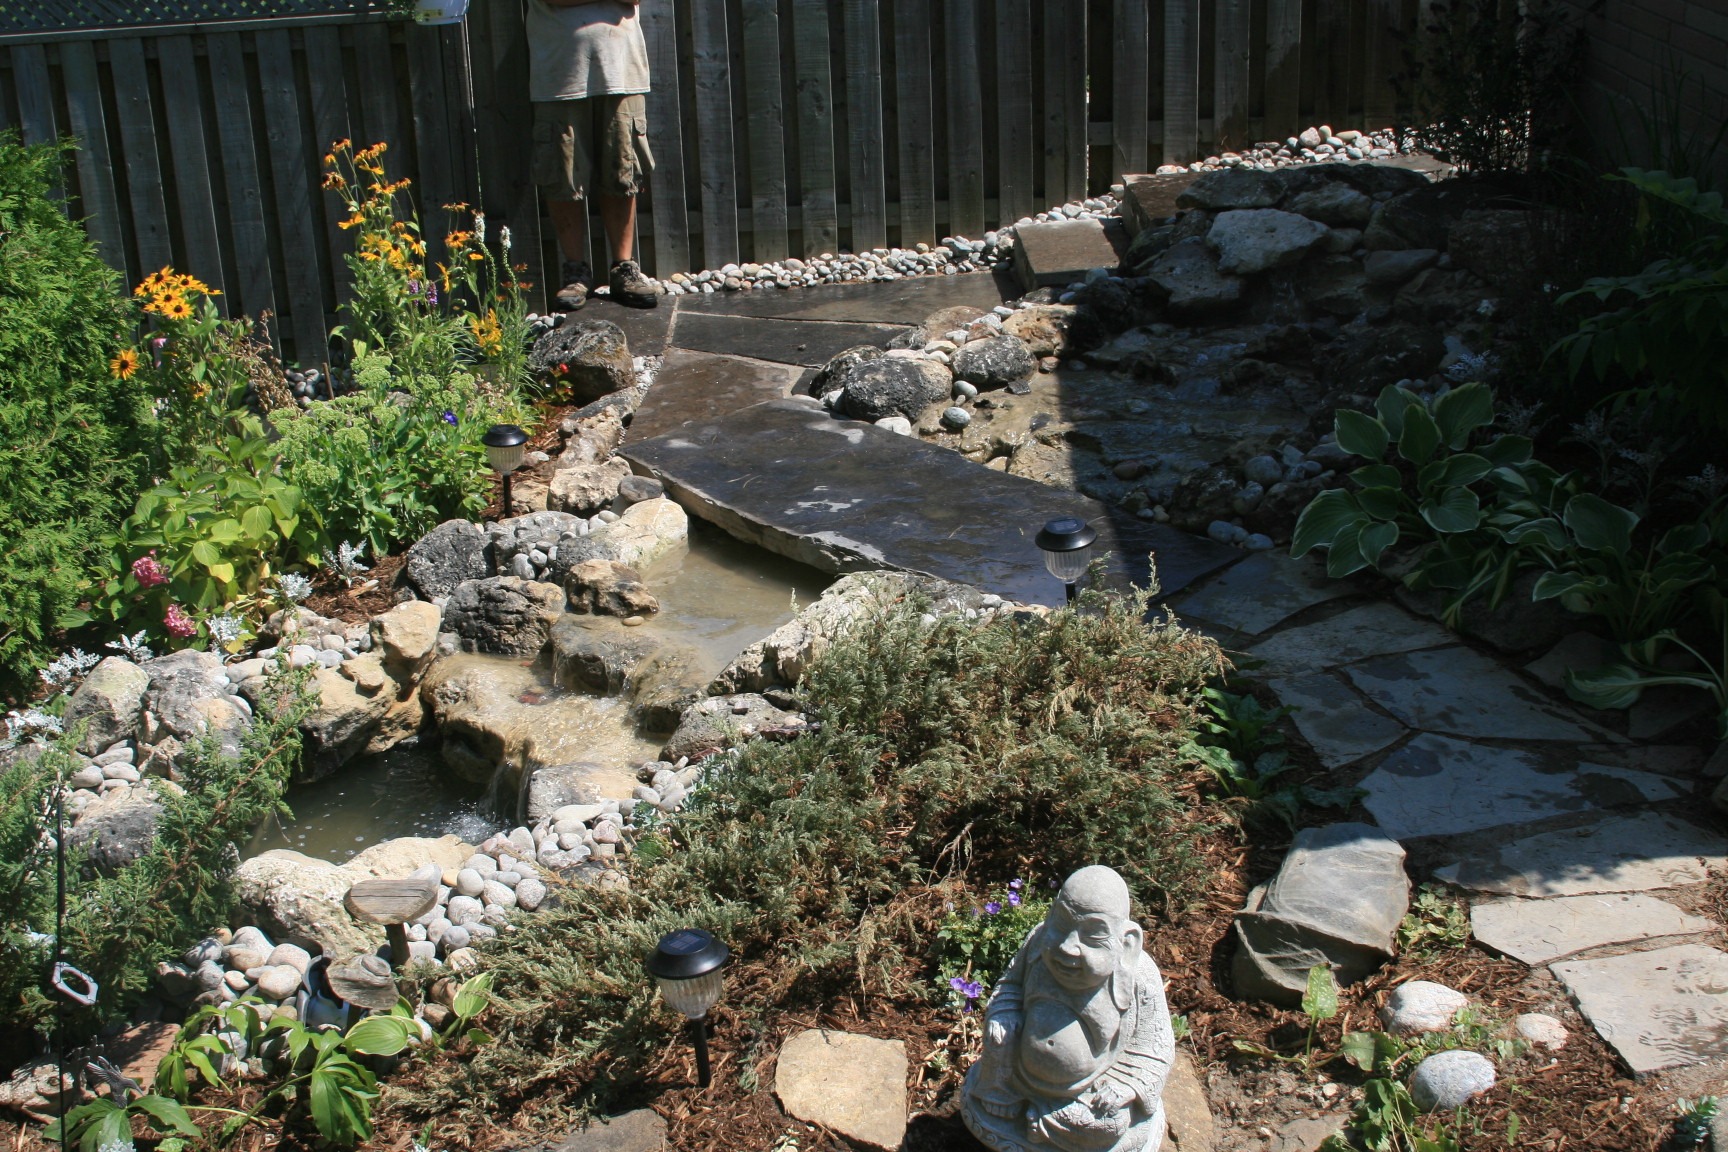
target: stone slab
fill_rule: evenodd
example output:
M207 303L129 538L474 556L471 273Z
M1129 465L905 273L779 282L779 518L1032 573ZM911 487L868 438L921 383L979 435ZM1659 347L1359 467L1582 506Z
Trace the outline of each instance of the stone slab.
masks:
M838 352L861 344L883 347L903 329L894 326L845 322L810 322L689 312L680 314L669 339L674 346L700 351L816 367L822 366Z
M1647 812L1629 816L1608 817L1583 827L1544 833L1518 840L1474 858L1437 869L1438 878L1477 891L1529 897L1541 897L1652 890L1703 882L1711 869L1728 869L1728 840L1664 812Z
M903 1042L823 1029L808 1029L789 1038L780 1048L775 1077L775 1091L789 1115L835 1130L847 1137L877 1148L898 1151L905 1137L908 1063Z
M584 1127L573 1130L565 1139L549 1147L549 1152L661 1152L666 1146L667 1127L664 1118L649 1109L643 1108L593 1122Z
M819 321L915 325L937 310L964 305L985 310L1018 298L1020 291L1010 271L1002 266L995 271L906 278L895 281L825 285L793 290L755 290L747 292L679 296L678 301L680 318L699 313L704 314Z
M1195 615L1210 623L1248 635L1258 635L1306 608L1350 594L1357 589L1349 582L1330 580L1325 573L1324 562L1310 556L1296 561L1280 553L1269 551L1252 554L1239 564L1171 602L1178 613Z
M1203 1084L1186 1052L1179 1050L1174 1055L1161 1097L1165 1109L1168 1146L1179 1152L1212 1152L1216 1145L1216 1125L1210 1110Z
M1264 663L1267 674L1287 674L1334 667L1377 656L1451 644L1454 638L1440 626L1406 612L1393 603L1381 601L1353 608L1325 620L1286 628L1247 650L1247 655Z
M1162 587L1172 592L1242 556L1239 551L1111 510L1085 497L986 468L943 448L856 421L837 419L807 399L769 401L709 422L696 423L620 450L638 473L655 475L691 514L716 524L733 536L830 573L889 568L926 573L1026 602L1053 604L1063 600L1063 589L1045 570L1032 539L1046 520L1076 514L1099 530L1097 553L1111 552L1113 575L1145 582L1147 554L1155 553Z
M623 330L631 357L660 355L666 347L668 333L674 321L676 309L672 297L661 297L659 305L651 309L642 309L614 303L605 297L591 296L587 305L572 316L581 320L601 319L611 322Z
M626 437L633 442L649 439L691 422L708 422L763 401L787 397L810 371L806 368L747 358L673 348L667 352L653 383L636 409Z
M1465 647L1450 648L1385 656L1348 668L1347 673L1360 691L1410 727L1472 738L1584 742L1603 735L1548 701L1541 693L1488 657Z
M1396 721L1371 709L1353 689L1337 676L1327 671L1314 674L1269 680L1269 685L1282 703L1295 709L1292 720L1327 768L1339 768L1390 746L1406 735L1408 730Z
M1551 971L1563 983L1582 1014L1637 1075L1728 1057L1728 954L1707 946L1688 944L1646 952L1551 965Z
M1124 176L1124 193L1119 211L1127 224L1131 236L1177 213L1177 197L1199 177L1198 173L1184 172L1171 174L1137 174Z
M1589 633L1568 634L1542 656L1525 665L1525 672L1540 682L1559 691L1564 691L1564 674L1569 671L1582 671L1597 668L1613 659L1616 654L1614 645L1609 641Z
M1669 903L1638 892L1561 897L1539 900L1507 899L1478 904L1471 909L1471 931L1486 946L1533 966L1552 962L1591 948L1714 931L1716 925L1708 919L1692 915Z
M1520 750L1485 746L1425 732L1391 754L1359 785L1369 793L1363 803L1386 833L1398 839L1451 835L1543 820L1568 813L1678 799L1691 793L1681 782L1663 776L1589 763L1562 771L1548 770L1538 755Z
M1061 287L1082 279L1089 270L1100 267L1113 269L1119 264L1127 246L1126 230L1121 221L1101 221L1094 218L1028 223L1017 228L1013 260L1019 283L1027 291L1046 286Z

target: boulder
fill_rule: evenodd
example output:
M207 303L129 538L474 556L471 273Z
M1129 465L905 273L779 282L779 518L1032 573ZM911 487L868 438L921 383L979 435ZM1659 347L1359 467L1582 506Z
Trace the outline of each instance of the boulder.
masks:
M463 651L526 657L538 656L549 638L552 626L563 612L565 594L561 586L508 576L465 581L451 595L444 612L444 628L460 637Z
M441 873L447 869L458 869L475 851L474 847L453 834L439 837L403 837L382 841L367 848L342 865L342 870L350 874L352 883L368 879L406 877L420 870L434 867Z
M1327 234L1326 226L1306 217L1274 209L1264 208L1227 212L1219 215L1207 235L1207 243L1219 253L1219 271L1230 274L1251 275L1297 264L1311 251L1323 242Z
M1005 335L971 341L957 349L952 356L953 377L973 384L981 391L1005 388L1030 378L1036 369L1036 362L1025 344L1015 336Z
M341 867L288 849L275 849L243 861L234 874L235 897L243 911L276 940L296 943L338 957L374 951L385 939L381 928L356 922L342 904L357 876Z
M1412 1100L1418 1108L1428 1112L1446 1112L1461 1107L1473 1098L1493 1088L1496 1082L1496 1073L1492 1061L1482 1054L1461 1049L1438 1052L1424 1059L1410 1076L1409 1089Z
M885 354L882 348L871 345L862 345L846 349L836 354L813 376L808 389L809 394L819 397L834 389L843 387L847 375L857 367L870 361L882 359Z
M480 525L465 520L453 519L442 523L409 548L405 556L404 576L411 587L423 598L429 600L445 597L464 581L484 578L492 573L486 554L488 539Z
M642 501L627 508L618 519L584 537L560 543L558 561L567 568L586 560L607 560L640 570L684 545L688 537L688 516L678 504L666 498Z
M459 778L471 784L490 784L501 763L520 760L524 742L522 727L525 709L518 697L538 685L533 673L525 668L500 669L497 662L466 656L450 656L434 663L420 686L420 695L440 736L439 753L443 763Z
M1041 304L1021 308L1003 320L1003 332L1021 341L1032 357L1061 356L1068 352L1068 334L1077 310L1073 305L1053 304Z
M1449 250L1455 265L1477 276L1498 291L1515 291L1529 285L1535 260L1531 215L1524 209L1489 208L1467 210L1451 228L1448 236Z
M1434 371L1445 351L1441 335L1430 328L1413 324L1395 323L1390 325L1343 329L1338 337L1326 346L1327 377L1337 387L1345 391L1375 397L1385 386L1406 378L1422 379Z
M150 683L150 675L136 664L117 656L110 656L100 661L90 672L71 697L64 716L64 727L69 733L82 723L86 732L77 747L86 754L94 754L121 740L133 738L137 734L144 695Z
M950 332L965 329L975 321L981 319L986 313L980 308L964 305L958 305L937 310L926 317L919 327L914 330L918 337L918 347L930 341L943 338Z
M1236 309L1243 300L1243 282L1221 271L1219 256L1201 239L1196 237L1179 241L1153 261L1148 276L1167 296L1167 307L1175 315L1198 320L1214 318Z
M364 750L396 700L395 683L383 674L381 653L372 652L342 665L348 676L333 668L315 667L312 684L318 703L300 725L305 738L303 769L308 780L323 778ZM348 669L348 665L364 663L365 669ZM382 690L387 681L392 690Z
M801 715L776 708L759 694L740 694L731 696L710 697L696 703L686 710L676 730L662 751L662 759L674 762L685 757L697 759L712 752L725 749L752 738L764 731L787 731L805 728L806 722Z
M551 632L551 657L555 683L601 695L621 695L638 665L648 658L658 646L658 641L644 632L596 627L599 622L572 613L559 620Z
M179 786L167 780L153 778L136 785L107 792L85 809L67 833L67 845L85 851L98 870L111 875L145 854L154 843L158 822L163 812L162 795L179 794Z
M626 421L634 411L634 391L614 394L622 400L618 403L608 403L609 397L590 405L562 422L559 429L566 437L563 449L557 459L557 468L603 462L611 456L622 441Z
M1430 267L1418 273L1400 289L1393 303L1393 315L1401 321L1432 327L1452 324L1462 317L1473 315L1483 299L1493 294L1487 285L1472 273L1460 268L1445 269Z
M1177 196L1176 203L1179 208L1218 211L1273 208L1283 196L1283 186L1273 174L1250 168L1234 168L1206 174L1197 179Z
M1378 302L1379 293L1370 294L1370 282L1364 272L1362 264L1346 256L1328 255L1302 263L1296 275L1296 287L1300 298L1310 307L1344 319L1353 318L1367 309L1372 302Z
M576 464L559 468L553 473L548 492L549 509L589 517L610 507L619 493L620 484L631 475L629 464L619 456L596 463Z
M526 823L533 824L566 806L598 804L603 797L602 786L611 779L604 766L592 763L579 762L542 767L526 774L522 798L521 817Z
M925 367L941 368L937 363L913 359L886 357L863 362L845 372L842 378L829 382L843 389L839 407L844 414L857 419L873 421L898 414L916 423L927 407L948 399L950 385ZM1023 355L1025 349L1016 343Z
M1369 222L1374 204L1372 198L1342 182L1333 181L1291 197L1284 206L1287 211L1299 214L1334 228L1360 229Z
M654 614L660 610L659 601L642 582L639 573L634 569L611 560L587 560L573 566L566 575L565 584L568 610L575 613L625 617Z
M1231 971L1236 995L1296 1006L1306 990L1308 970L1319 964L1331 964L1341 985L1365 977L1391 958L1397 928L1409 906L1409 883L1403 868L1404 848L1372 825L1342 823L1300 831L1274 879L1253 889L1233 925L1237 947Z
M384 670L400 681L416 681L433 658L443 613L437 606L421 601L410 601L398 604L371 620L370 628L375 650L381 654Z
M1424 269L1434 264L1439 254L1434 249L1401 249L1368 252L1363 261L1363 270L1369 282L1378 286L1396 288Z
M605 320L570 317L536 342L529 356L529 369L540 378L568 388L573 403L585 404L616 392L635 388L636 378L625 333L617 325Z

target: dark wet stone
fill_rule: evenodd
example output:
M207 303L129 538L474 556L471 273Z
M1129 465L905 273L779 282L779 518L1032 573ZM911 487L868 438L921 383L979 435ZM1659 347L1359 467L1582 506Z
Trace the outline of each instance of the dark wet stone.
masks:
M680 347L713 353L817 367L845 348L863 344L885 345L901 331L900 327L844 322L809 324L777 319L692 313L679 317L675 339Z
M1197 179L1176 198L1180 208L1200 208L1215 211L1270 208L1276 205L1283 196L1283 187L1273 174L1250 168L1234 168L1206 174Z
M1185 172L1176 174L1154 175L1135 175L1124 177L1125 188L1121 203L1121 212L1131 231L1136 234L1177 213L1179 195L1199 178L1196 174Z
M632 441L658 436L688 422L710 420L764 400L787 396L805 375L805 369L756 360L674 348L668 351L652 385L638 405L627 435Z
M974 384L981 391L1003 388L1027 380L1037 368L1032 355L1021 339L1006 335L968 342L952 354L953 377Z
M824 285L787 291L759 291L678 297L678 307L681 344L684 324L695 314L858 323L916 325L933 312L947 307L966 306L986 310L1016 298L1020 292L1011 272L1005 268L990 272L910 278L889 282Z
M529 368L537 377L567 388L573 401L584 404L622 390L634 387L635 379L630 348L624 333L616 324L596 319L566 319L560 326L538 340L530 353Z
M940 365L930 362L896 357L869 360L855 365L827 383L844 389L839 406L846 414L860 420L874 421L897 415L916 422L929 406L946 399L949 393L949 377Z
M735 536L832 573L888 568L928 573L1026 602L1060 603L1063 589L1046 573L1031 538L1046 520L1077 514L1100 530L1099 550L1113 552L1112 571L1145 579L1147 555L1155 550L1161 586L1169 593L1236 559L1240 552L1136 518L1113 522L1110 510L1081 496L985 468L942 448L857 422L836 420L810 402L791 400L765 403L680 434L624 447L623 452L637 468L660 477L671 496L694 515L717 524Z

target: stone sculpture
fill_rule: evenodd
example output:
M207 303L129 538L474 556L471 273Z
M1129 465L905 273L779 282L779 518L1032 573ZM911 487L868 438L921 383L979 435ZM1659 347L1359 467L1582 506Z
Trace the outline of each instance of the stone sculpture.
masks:
M1143 930L1131 919L1128 886L1112 868L1090 865L1068 877L1044 922L1030 933L994 989L984 1014L984 1054L968 1073L962 1092L962 1118L975 1137L997 1152L1053 1149L1057 1152L1157 1152L1166 1127L1161 1094L1174 1054L1175 1042L1159 970L1143 949Z

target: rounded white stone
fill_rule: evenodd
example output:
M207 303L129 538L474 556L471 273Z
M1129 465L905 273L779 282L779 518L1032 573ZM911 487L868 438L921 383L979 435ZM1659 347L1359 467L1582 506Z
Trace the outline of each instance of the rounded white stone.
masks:
M1404 1035L1444 1031L1450 1028L1459 1010L1469 1005L1467 997L1448 987L1431 981L1412 981L1396 988L1380 1011L1382 1021L1388 1032Z
M1569 1038L1569 1031L1559 1019L1545 1013L1524 1013L1515 1018L1514 1027L1521 1037L1532 1044L1539 1045L1550 1051L1557 1051L1564 1047Z
M1409 1088L1413 1101L1424 1111L1444 1111L1456 1108L1492 1088L1496 1082L1496 1073L1492 1062L1479 1053L1463 1050L1451 1050L1437 1053L1422 1061L1411 1076Z
M477 869L470 867L465 867L457 873L456 882L456 890L461 896L475 897L481 895L487 878Z

